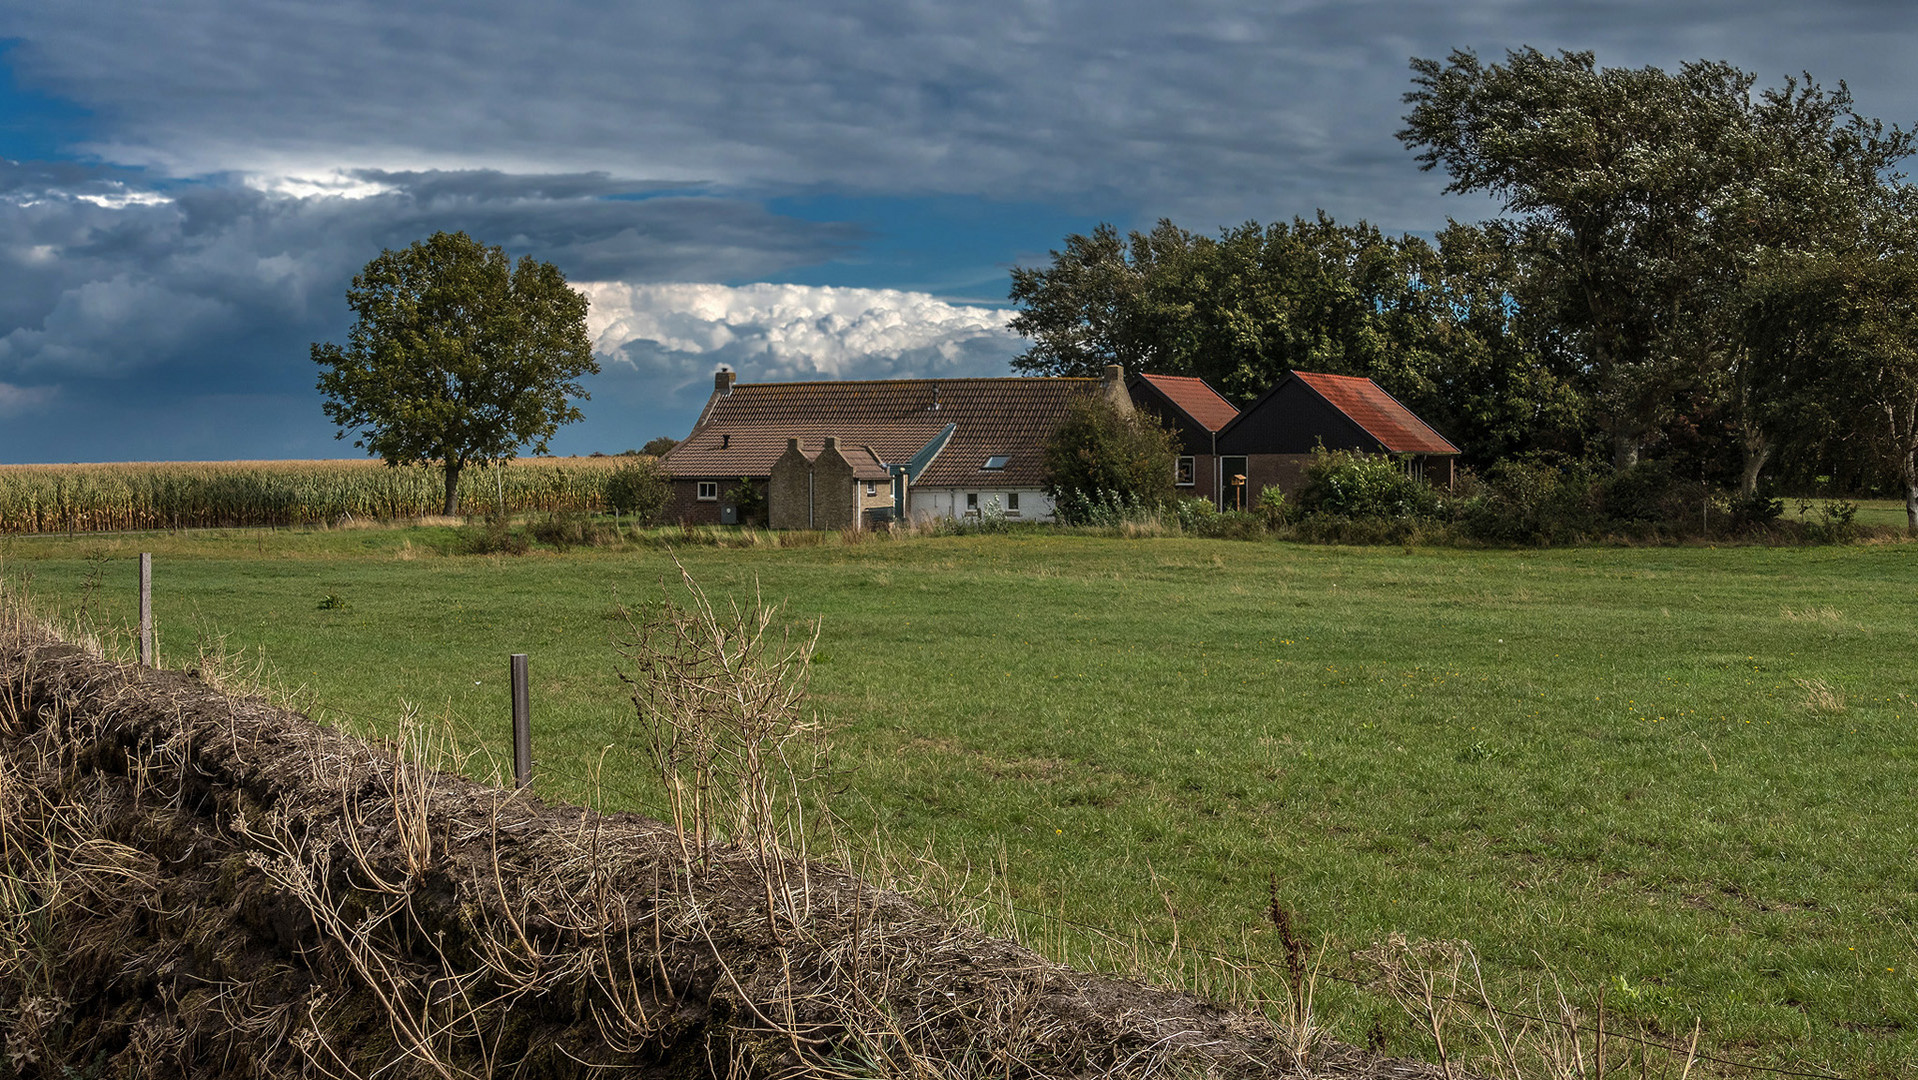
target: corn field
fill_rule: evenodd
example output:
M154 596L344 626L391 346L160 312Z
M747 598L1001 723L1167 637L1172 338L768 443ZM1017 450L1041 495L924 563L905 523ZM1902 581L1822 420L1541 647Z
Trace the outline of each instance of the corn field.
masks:
M390 468L373 460L329 460L57 465L0 465L0 534L69 533L214 527L283 526L416 518L438 514L443 507L443 474L437 466ZM605 477L632 457L522 459L497 468L467 467L459 479L459 508L464 515L483 515L502 508L509 514L536 511L599 511L605 507L601 489Z

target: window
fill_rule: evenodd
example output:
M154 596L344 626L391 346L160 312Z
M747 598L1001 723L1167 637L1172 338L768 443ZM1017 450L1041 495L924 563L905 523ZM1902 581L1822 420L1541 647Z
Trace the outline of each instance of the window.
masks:
M716 501L719 496L719 485L717 481L698 481L697 485L696 496L698 500L707 501Z
M1196 486L1196 475L1195 458L1190 456L1179 456L1175 462L1175 485L1180 486Z
M1006 512L1008 516L1016 516L1020 513L1019 506L1019 494L1016 492L1009 492L1006 496Z
M1009 463L1009 456L1001 455L993 455L988 457L982 467L984 470L997 471L1005 469Z
M976 516L979 511L979 498L977 493L967 493L966 498L966 515L971 516Z
M877 496L877 488L876 481L868 481L866 484L866 496L870 498Z

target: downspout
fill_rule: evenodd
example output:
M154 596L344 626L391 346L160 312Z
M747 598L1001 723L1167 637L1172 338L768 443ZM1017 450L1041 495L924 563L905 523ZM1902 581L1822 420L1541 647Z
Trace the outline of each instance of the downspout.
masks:
M1214 459L1215 488L1213 504L1218 508L1221 504L1221 496L1220 489L1222 481L1222 469L1217 448L1218 431L1214 430L1209 431L1211 455Z
M808 479L808 530L813 530L815 526L815 497L816 477L814 471L809 468Z

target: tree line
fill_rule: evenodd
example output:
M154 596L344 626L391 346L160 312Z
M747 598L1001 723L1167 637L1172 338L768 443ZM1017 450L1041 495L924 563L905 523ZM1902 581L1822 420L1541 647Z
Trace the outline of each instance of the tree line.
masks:
M1844 84L1829 90L1807 77L1767 88L1731 64L1700 61L1673 71L1597 67L1594 54L1519 50L1490 65L1469 52L1413 61L1402 142L1455 193L1486 192L1502 203L1503 216L1477 224L1449 221L1429 239L1316 216L1197 234L1168 221L1123 235L1109 224L1067 239L1048 265L1013 269L1014 329L1033 342L1013 366L1029 374L1096 374L1105 364L1202 378L1243 405L1293 369L1369 376L1448 435L1476 468L1514 459L1607 462L1622 471L1646 462L1673 474L1745 492L1830 484L1853 493L1895 487L1918 529L1918 202L1898 167L1913 151L1912 132L1859 115Z

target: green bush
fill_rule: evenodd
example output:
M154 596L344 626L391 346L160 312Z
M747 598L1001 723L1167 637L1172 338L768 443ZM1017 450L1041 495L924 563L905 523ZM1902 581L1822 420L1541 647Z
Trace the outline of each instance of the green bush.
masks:
M1643 462L1616 472L1599 484L1599 505L1606 517L1617 523L1664 523L1683 516L1683 512L1673 513L1677 499L1676 483L1668 468L1661 462Z
M1284 491L1276 486L1266 486L1261 490L1255 510L1267 529L1276 530L1290 521L1292 510Z
M602 483L602 494L606 505L617 513L634 516L643 525L657 523L670 499L671 491L670 480L654 460L639 460L619 467L606 475Z
M1046 442L1043 454L1048 493L1061 503L1070 492L1096 500L1115 494L1129 505L1137 503L1155 511L1174 502L1172 463L1179 450L1175 437L1143 412L1123 413L1106 397L1089 395L1074 401L1059 426ZM1066 514L1061 519L1080 525Z
M1216 507L1209 499L1199 498L1177 500L1172 509L1181 530L1185 532L1199 532L1203 530L1210 519L1218 516L1219 512Z
M1770 526L1780 518L1784 511L1784 502L1766 493L1754 492L1732 496L1726 507L1727 515L1734 525L1743 528L1760 528Z
M524 533L511 527L510 519L507 515L496 513L459 529L456 535L456 549L463 554L502 554L521 555L530 549L531 541Z
M766 507L766 494L748 477L741 477L738 485L725 493L725 500L737 509L737 525L744 526L764 523Z
M1306 482L1297 499L1302 512L1338 518L1400 520L1436 517L1442 507L1441 497L1433 487L1410 475L1396 458L1320 449L1306 468Z
M539 516L531 525L532 538L562 551L579 546L604 546L613 542L616 538L613 531L586 514L575 511L555 511Z
M1581 467L1563 470L1541 461L1506 461L1493 466L1484 478L1467 482L1473 493L1464 501L1459 514L1459 527L1471 539L1498 544L1568 544L1601 532L1603 523L1594 498L1592 477Z

